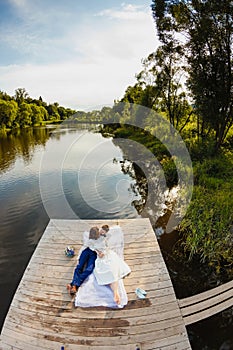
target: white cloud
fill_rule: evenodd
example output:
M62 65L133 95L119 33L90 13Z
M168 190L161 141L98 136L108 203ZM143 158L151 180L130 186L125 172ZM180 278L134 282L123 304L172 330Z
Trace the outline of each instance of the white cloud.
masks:
M28 92L30 96L37 98L41 95L46 102L51 103L56 101L61 105L77 109L110 104L115 100L122 97L127 86L135 83L135 74L142 70L141 59L156 49L158 42L155 35L155 28L151 14L147 8L123 3L119 9L113 9L103 10L101 15L82 22L72 22L61 37L51 38L44 38L44 45L31 44L30 49L34 55L38 55L38 60L33 63L0 67L1 89L13 95L15 90L19 87L24 87Z
M103 26L101 26L97 29L94 27L84 27L79 31L79 35L74 34L72 38L73 44L77 51L81 52L83 56L95 61L107 60L112 58L116 58L125 60L127 65L129 64L129 60L137 58L139 62L143 58L154 50L158 44L155 32L155 26L152 19L151 13L146 9L142 10L141 6L126 5L122 3L122 7L119 11L122 15L121 20L107 21L106 19ZM140 19L136 18L129 20L125 20L129 13L131 12L140 17ZM108 12L115 13L115 10L109 10L103 10L102 13Z
M108 17L112 19L125 20L144 20L148 18L148 11L145 11L145 10L144 6L138 5L128 4L122 3L120 9L106 9L98 13L97 16L103 16Z
M9 0L10 3L15 6L22 9L23 7L23 9L27 8L28 4L29 4L28 0Z
M128 70L126 75L125 67L125 62L115 59L108 63L104 61L101 65L99 63L79 64L75 62L67 62L58 64L42 65L36 65L12 66L0 68L0 74L3 81L7 81L7 89L12 96L16 88L21 87L25 87L30 96L37 98L41 95L47 103L57 102L61 105L77 109L89 108L97 106L112 104L114 99L122 97L124 91L128 85L134 81L134 69ZM131 63L134 68L136 63L134 59Z

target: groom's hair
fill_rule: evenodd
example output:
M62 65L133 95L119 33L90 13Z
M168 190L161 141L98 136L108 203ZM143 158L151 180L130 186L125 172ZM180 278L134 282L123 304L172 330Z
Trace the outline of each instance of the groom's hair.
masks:
M99 228L97 227L92 227L89 232L89 239L93 239L96 240L100 237Z
M106 224L102 226L102 229L106 232L110 231L109 230L109 226Z

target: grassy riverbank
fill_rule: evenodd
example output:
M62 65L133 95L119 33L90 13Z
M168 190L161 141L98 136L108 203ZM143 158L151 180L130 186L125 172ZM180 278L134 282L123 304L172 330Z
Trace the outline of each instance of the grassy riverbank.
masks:
M229 133L227 141L221 149L216 152L213 145L211 138L204 141L196 140L190 137L186 129L186 134L182 135L192 159L194 179L194 187L191 202L188 208L185 216L178 228L179 239L173 248L173 254L178 256L183 262L188 264L194 262L204 266L208 266L220 278L227 280L233 277L233 265L232 261L233 249L233 199L232 195L233 185L233 149L232 138L233 132ZM173 161L166 147L157 140L154 136L147 132L135 128L122 126L119 123L117 128L107 125L104 129L106 133L110 133L115 138L128 138L142 144L153 153L162 165L168 187L176 186L177 182L177 172Z

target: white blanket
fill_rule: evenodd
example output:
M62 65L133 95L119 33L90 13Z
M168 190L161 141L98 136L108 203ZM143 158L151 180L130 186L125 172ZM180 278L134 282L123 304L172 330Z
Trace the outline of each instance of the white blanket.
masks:
M123 281L121 278L118 283L119 292L121 303L119 305L114 302L113 293L109 285L98 285L97 281L93 273L84 281L84 282L79 288L75 298L75 307L90 307L101 306L113 308L123 308L127 304L128 300ZM119 226L112 226L107 234L108 244L109 248L113 250L123 259L124 243L124 234ZM83 238L84 244L80 251L80 255L83 249L85 249L89 234L88 232L84 232Z

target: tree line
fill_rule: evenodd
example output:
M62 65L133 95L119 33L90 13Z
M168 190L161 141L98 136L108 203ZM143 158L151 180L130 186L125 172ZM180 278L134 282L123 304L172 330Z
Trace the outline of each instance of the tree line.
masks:
M73 115L76 111L69 108L62 107L56 102L51 104L47 104L42 98L41 95L38 99L34 99L29 96L25 88L19 88L15 91L15 95L11 96L4 92L0 91L0 130L5 130L17 128L22 128L30 126L39 125L43 123L43 122L62 121Z
M84 112L80 111L76 113L73 119L85 122L97 121L102 122L112 120L116 121L127 119L129 108L128 104L136 104L148 107L164 115L177 130L185 134L186 130L192 134L192 139L201 143L211 139L215 145L215 150L220 148L226 140L233 123L233 57L232 53L233 31L233 4L231 0L217 1L219 0L152 0L151 8L157 32L161 45L142 62L143 66L142 71L137 74L135 85L127 88L122 99L114 102L113 108L103 107L101 111ZM76 112L60 106L56 103L48 104L41 99L31 99L23 88L18 88L13 98L0 91L0 128L22 127L32 125L51 120L64 120ZM119 102L126 102L125 110L118 106ZM148 118L144 123L148 123Z
M232 48L233 44L233 2L229 0L220 1L214 0L152 0L152 13L160 43L159 48L142 61L142 70L136 76L136 84L127 88L121 100L115 102L113 108L105 115L105 119L114 123L105 127L106 134L110 133L117 138L131 138L135 141L140 142L155 154L165 172L166 182L172 186L176 185L177 177L176 170L172 158L157 140L146 134L145 130L151 132L153 123L152 119L156 112L163 115L178 130L186 144L193 163L194 183L193 196L187 212L178 229L180 236L180 241L175 248L178 259L186 263L189 259L202 264L207 262L213 273L221 273L222 278L232 279L233 273L232 255L233 251L233 225L232 214L233 200L231 195L233 186L232 168L233 164L233 62ZM133 127L123 127L129 121L143 128L138 131ZM143 112L142 108L135 108L135 104L147 107L154 112ZM161 129L161 124L156 126Z
M200 141L212 138L216 149L220 148L224 143L233 124L233 57L232 53L233 33L233 4L231 0L220 1L216 0L152 0L152 13L161 45L143 61L143 70L136 76L137 80L136 85L128 87L121 101L139 104L153 109L165 115L173 126L180 132L192 124L193 134Z

